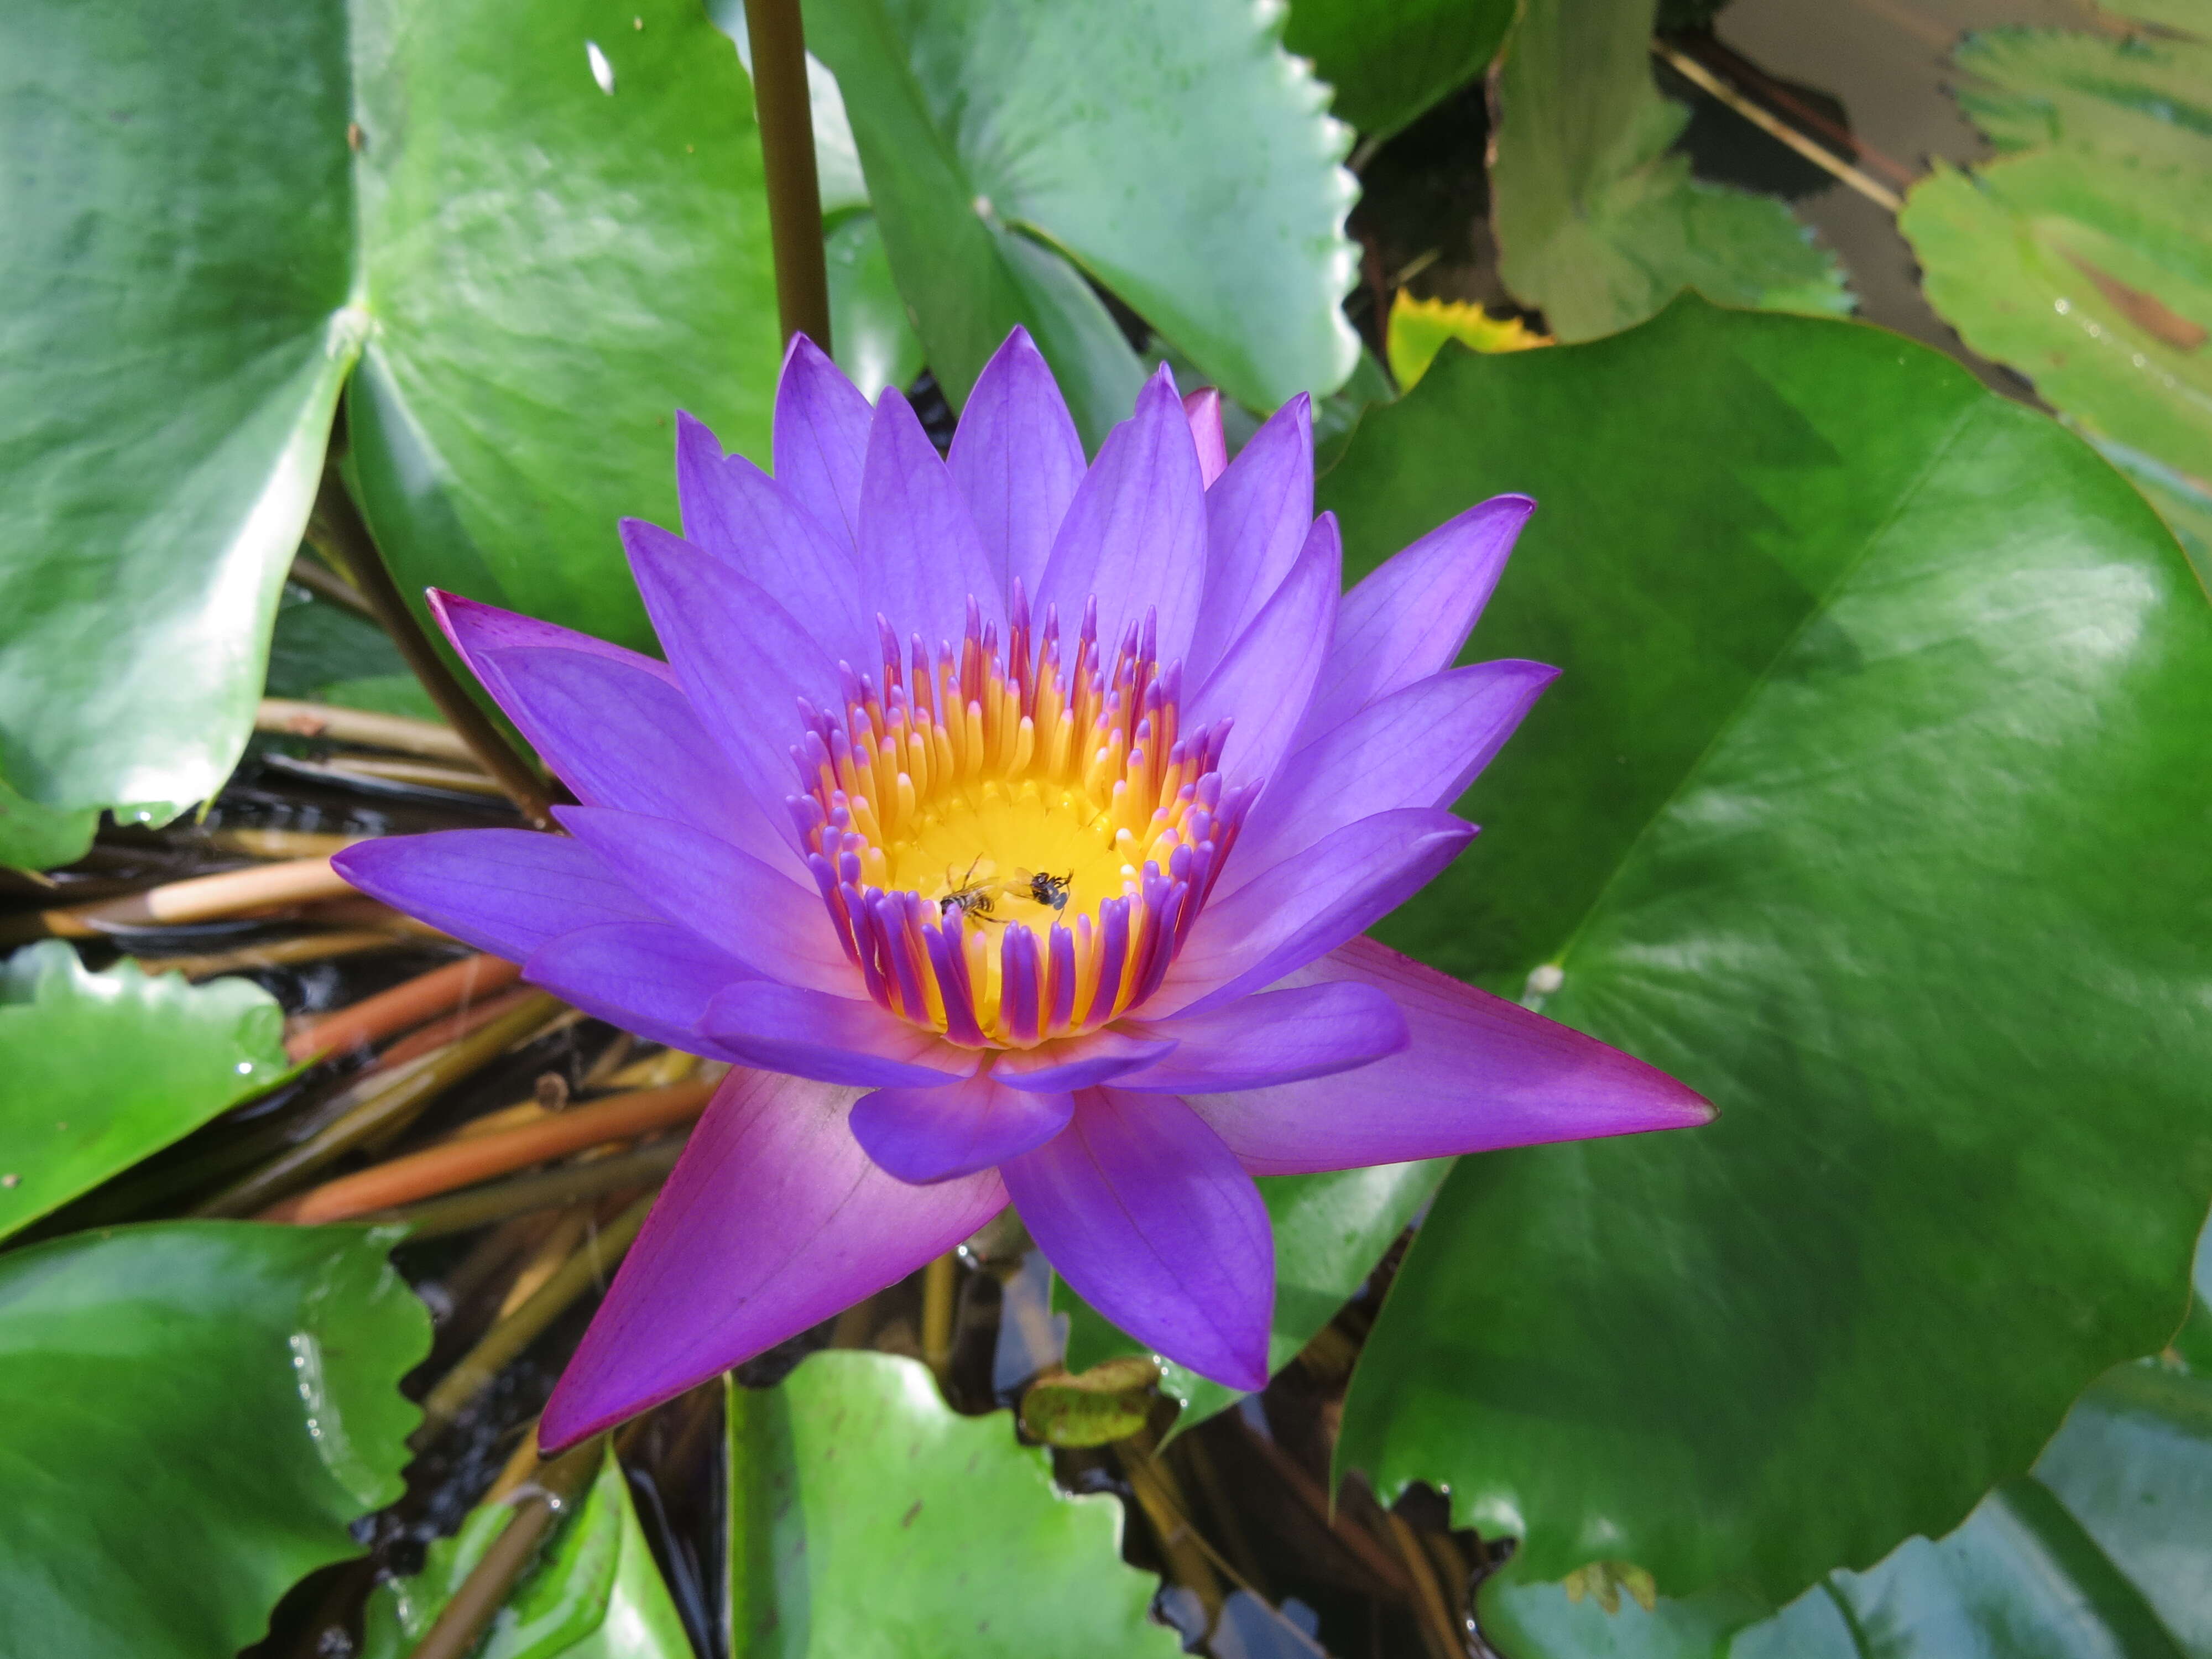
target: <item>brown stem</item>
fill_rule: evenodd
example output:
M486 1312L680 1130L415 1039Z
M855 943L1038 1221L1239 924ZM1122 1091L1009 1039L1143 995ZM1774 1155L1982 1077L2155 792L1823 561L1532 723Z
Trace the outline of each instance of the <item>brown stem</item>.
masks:
M430 720L290 699L263 698L257 710L256 729L263 732L322 738L425 757L475 767L475 754L451 726Z
M480 953L438 968L337 1012L304 1020L287 1036L287 1054L295 1062L378 1042L514 983L521 971L515 964Z
M116 929L135 929L223 919L350 893L353 890L331 869L329 858L312 858L258 866L164 884L128 896L33 913L0 924L0 944L12 944L46 934L65 938L92 938Z
M1431 1561L1409 1523L1393 1510L1384 1509L1382 1512L1390 1536L1406 1565L1414 1591L1413 1606L1424 1644L1432 1659L1465 1659L1467 1646L1462 1632L1456 1626Z
M804 333L825 352L830 349L830 325L820 202L799 0L750 0L746 10L757 121L761 135L781 331L787 346L794 333Z
M945 1380L951 1356L958 1267L956 1252L949 1251L930 1261L924 1271L921 1340L923 1358L941 1382Z
M195 981L222 974L325 960L349 955L398 948L409 943L390 933L362 931L313 933L292 939L222 952L133 958L145 974L177 973Z
M539 1467L532 1480L532 1493L517 1505L514 1516L482 1557L412 1652L411 1659L466 1659L558 1518L579 1498L599 1468L605 1448L603 1437L594 1437L550 1462Z
M449 670L421 627L381 559L367 526L333 468L326 466L307 532L316 549L347 571L439 709L476 758L532 824L550 829L550 794L532 769L514 750Z
M295 554L288 578L309 589L313 593L372 622L378 620L374 611L352 584L310 555L304 552Z

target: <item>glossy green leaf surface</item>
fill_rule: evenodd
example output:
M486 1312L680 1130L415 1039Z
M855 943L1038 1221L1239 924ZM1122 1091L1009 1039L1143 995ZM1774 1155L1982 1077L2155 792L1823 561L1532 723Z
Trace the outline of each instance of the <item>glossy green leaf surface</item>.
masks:
M558 0L516 10L424 0L365 0L356 18L363 269L375 330L347 399L364 507L404 591L434 583L638 647L652 640L616 536L625 514L674 525L673 411L684 406L714 428L725 445L767 461L769 416L779 354L758 144L747 85L732 46L688 0Z
M1688 118L1688 109L1663 99L1654 87L1649 60L1653 0L1526 0L1504 58L1491 188L1502 273L1515 295L1541 309L1553 333L1562 341L1586 341L1652 317L1686 285L1717 301L1814 313L1844 313L1851 303L1837 264L1780 200L1692 179L1688 156L1670 152Z
M582 1499L518 1583L474 1650L475 1659L690 1659L692 1648L636 1515L622 1470L611 1452ZM362 1659L405 1659L511 1519L514 1506L504 1500L471 1510L454 1535L431 1544L421 1573L378 1585L365 1610Z
M1029 0L819 0L806 8L807 40L841 84L892 270L917 322L932 368L957 407L1010 328L1025 323L1057 372L1088 443L1127 414L1142 370L1085 275L1124 300L1234 399L1269 410L1298 391L1332 392L1352 370L1358 343L1337 307L1355 277L1356 251L1340 229L1354 187L1340 166L1350 134L1323 113L1327 94L1279 44L1280 17L1231 0L1139 0L1103 10L1043 6Z
M1867 1567L1906 1535L1948 1531L1996 1480L2026 1470L2079 1389L2108 1366L2166 1343L2185 1310L2189 1256L2212 1183L2212 1030L2203 1018L2212 884L2199 844L2212 807L2212 611L2154 514L2084 443L1932 353L1881 331L1680 301L1650 325L1600 343L1486 357L1448 348L1412 395L1370 413L1320 495L1345 522L1351 574L1486 495L1524 489L1541 503L1473 641L1471 655L1551 661L1564 675L1461 806L1486 831L1451 870L1378 932L1443 969L1518 996L1539 965L1560 975L1542 1011L1668 1070L1718 1105L1718 1121L1693 1132L1532 1148L1461 1160L1415 1240L1353 1379L1339 1455L1394 1492L1415 1478L1449 1486L1464 1521L1525 1539L1522 1571L1550 1579L1595 1559L1638 1563L1675 1595L1726 1580L1781 1603L1831 1567Z
M1997 143L2018 151L1968 173L1942 166L1912 190L1899 221L1922 267L1927 298L1975 350L2020 370L2047 401L2101 443L2172 523L2202 571L2212 571L2205 544L2212 509L2212 373L2205 347L2212 325L2212 46L2009 30L1972 39L1959 55L1970 79L1961 103Z
M345 35L328 6L191 4L167 11L112 0L25 0L0 22L0 285L9 296L0 322L0 785L65 817L0 831L0 856L12 862L54 862L101 805L158 822L213 792L243 750L260 686L259 665L282 579L307 517L333 405L366 323L349 300Z
M2212 1653L2212 1378L2170 1355L2118 1368L2090 1387L2028 1476L2006 1481L1949 1537L1911 1540L1868 1573L1834 1572L1783 1611L1767 1617L1750 1597L1723 1593L1607 1613L1556 1585L1520 1583L1510 1570L1484 1587L1479 1613L1486 1637L1511 1659L2197 1659ZM2191 1336L2212 1337L2212 1318L2202 1298L2212 1287L2212 1230L2200 1243Z
M294 583L286 584L270 641L266 684L268 696L360 708L442 721L443 715L403 659L389 635L375 623Z
M871 213L850 214L825 237L825 253L836 363L872 402L887 387L905 388L915 380L924 365L924 349L896 286L878 225Z
M195 987L176 974L147 975L127 958L106 973L88 973L67 943L50 939L17 951L0 970L0 1237L18 1229L173 1141L287 1072L281 1009L268 994L245 979L225 979Z
M814 1354L775 1390L730 1392L732 1631L739 1659L1097 1659L1131 1653L1169 1657L1180 1650L1174 1634L1146 1616L1156 1581L1121 1562L1121 1505L1108 1494L1071 1498L1054 1486L1046 1451L1018 1444L1009 1413L964 1419L946 1407L926 1367L885 1353L833 1350Z
M0 781L0 865L33 871L47 870L75 861L88 850L97 827L99 812L96 807L60 811L25 798Z
M1269 1374L1289 1364L1356 1292L1399 1235L1434 1194L1450 1168L1450 1159L1300 1176L1266 1177L1257 1182L1273 1223L1275 1241L1276 1297L1269 1341ZM1147 1352L1054 1278L1052 1305L1070 1316L1066 1365L1079 1373L1114 1355ZM1242 1395L1155 1353L1160 1373L1159 1391L1183 1405L1172 1432L1182 1433L1237 1402Z
M1357 0L1295 0L1285 30L1285 45L1293 53L1312 60L1316 76L1333 88L1332 112L1369 137L1385 137L1402 128L1451 92L1483 75L1513 22L1512 0L1411 0L1385 7L1357 3Z
M134 1659L209 1659L257 1640L278 1596L309 1570L360 1553L348 1524L400 1496L406 1437L420 1419L397 1384L429 1349L429 1320L384 1258L393 1235L350 1228L289 1228L237 1222L172 1222L76 1235L0 1256L0 1457L9 1470L9 1510L0 1528L0 1594L9 1651L37 1656L129 1655Z

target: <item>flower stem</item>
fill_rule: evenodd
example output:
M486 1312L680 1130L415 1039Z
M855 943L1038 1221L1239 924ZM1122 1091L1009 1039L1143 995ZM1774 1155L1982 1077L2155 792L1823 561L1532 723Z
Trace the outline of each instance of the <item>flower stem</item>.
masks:
M1431 1562L1408 1522L1394 1510L1384 1507L1382 1511L1388 1531L1405 1565L1414 1591L1413 1601L1424 1644L1431 1659L1464 1659L1467 1646L1462 1633L1457 1629Z
M658 1194L657 1188L640 1196L581 1247L517 1309L496 1322L423 1399L424 1420L409 1441L418 1450L430 1443L507 1364L606 1273L611 1272L638 1234Z
M750 0L746 10L757 120L761 135L781 332L786 345L795 333L805 333L826 353L831 344L821 210L799 0Z
M568 1109L515 1129L453 1140L339 1178L262 1212L258 1219L314 1224L343 1220L434 1196L609 1142L625 1140L687 1122L701 1112L716 1085L713 1080L702 1079L611 1098Z
M534 771L511 746L451 672L419 624L383 562L368 527L332 467L326 465L307 530L308 540L319 552L348 572L432 700L484 770L494 779L530 823L541 829L550 828L550 795Z
M363 745L456 763L473 768L478 764L476 754L452 726L435 721L288 699L264 698L257 708L256 730Z
M465 1659L507 1600L512 1588L534 1559L554 1522L580 1497L600 1467L606 1446L603 1437L594 1437L550 1462L539 1465L529 1480L530 1494L517 1504L514 1516L483 1554L412 1652L411 1659Z
M941 1384L949 1369L951 1354L958 1269L957 1251L949 1251L930 1261L924 1271L921 1340L923 1358Z

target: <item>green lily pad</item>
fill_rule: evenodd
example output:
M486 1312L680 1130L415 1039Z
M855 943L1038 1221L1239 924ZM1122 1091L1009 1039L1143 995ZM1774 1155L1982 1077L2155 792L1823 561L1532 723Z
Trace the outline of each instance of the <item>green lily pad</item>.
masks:
M404 590L436 583L636 644L650 638L614 533L623 512L673 520L672 410L681 403L715 425L724 441L765 461L777 343L757 143L746 83L730 45L683 0L640 0L617 13L581 0L513 9L366 0L203 7L177 15L126 3L35 0L10 12L0 197L12 207L0 274L15 299L0 326L0 454L39 487L9 491L0 522L0 785L67 820L0 832L0 855L50 858L102 806L152 823L214 793L244 750L285 568L301 541L343 383L364 507Z
M1297 392L1330 392L1352 371L1358 342L1337 306L1355 279L1357 252L1341 231L1354 186L1339 166L1350 135L1323 113L1326 94L1279 46L1280 16L1229 0L1138 0L1105 9L1034 8L1010 0L838 0L806 8L807 38L841 85L892 270L915 317L933 371L957 407L1010 328L1025 323L1054 366L1088 443L1126 415L1143 371L1086 276L1125 300L1231 398L1269 410Z
M1391 1245L1442 1184L1452 1161L1439 1160L1317 1174L1261 1178L1257 1183L1269 1211L1275 1239L1276 1297L1269 1340L1269 1375L1290 1363L1355 1294ZM1067 1366L1081 1372L1116 1356L1149 1352L1054 1278L1053 1307L1069 1315ZM1160 1373L1158 1391L1182 1406L1170 1434L1182 1433L1237 1402L1243 1394L1203 1377L1164 1356L1152 1354Z
M610 1451L588 1490L501 1607L474 1653L475 1659L691 1659L691 1645L636 1515L622 1469ZM378 1585L365 1613L362 1659L403 1659L422 1638L513 1516L513 1506L503 1501L473 1509L453 1536L432 1544L420 1573Z
M0 968L0 1073L9 1079L0 1096L0 1237L14 1231L185 1135L231 1105L266 1088L288 1071L280 1008L269 994L247 981L229 979L195 987L173 973L148 975L127 958L104 974L88 972L68 944L51 939L20 951Z
M1176 1636L1146 1616L1156 1582L1121 1562L1121 1506L1108 1494L1071 1498L1054 1486L1046 1451L1018 1444L1009 1414L963 1419L946 1407L927 1368L915 1362L872 1352L829 1351L813 1355L775 1390L730 1392L732 1631L739 1659L901 1659L926 1653L1026 1659L1179 1652Z
M1657 93L1649 62L1655 0L1526 0L1504 55L1491 186L1503 276L1516 295L1542 310L1553 334L1563 341L1584 341L1632 325L1654 315L1686 285L1717 301L1812 313L1845 313L1852 303L1837 264L1781 200L1692 179L1689 157L1671 151L1690 114Z
M0 196L9 230L0 240L0 454L15 484L0 501L0 777L10 791L81 827L101 807L136 803L128 816L159 823L213 792L242 751L259 691L258 660L315 487L333 405L368 322L350 300L345 33L328 6L262 3L167 10L143 5L26 0L0 25L8 80L0 98ZM41 863L70 837L52 823L9 859Z
M44 871L74 862L87 852L96 831L100 813L96 807L62 812L26 799L0 780L0 865L31 871Z
M2090 1388L2028 1476L2006 1481L1949 1537L1911 1540L1868 1573L1835 1572L1778 1613L1768 1615L1749 1597L1725 1593L1607 1610L1572 1597L1563 1586L1520 1583L1511 1569L1483 1587L1479 1612L1486 1637L1512 1659L2100 1659L2135 1656L2200 1659L2212 1654L2212 1547L2203 1522L2212 1510L2212 1378L2170 1355L2118 1368ZM2192 1334L2212 1338L2212 1231L2200 1244Z
M2212 510L2212 46L2013 30L1974 39L1960 52L1960 67L1976 77L1960 101L1996 143L2019 151L1967 173L1941 166L1912 190L1899 222L1922 266L1928 300L1974 349L2028 376L2042 397L2106 448L2165 514L2210 580L2205 543Z
M878 225L872 213L848 215L824 240L835 358L838 366L872 402L888 386L903 390L915 380L925 364L924 349L895 283Z
M1285 33L1285 46L1293 53L1313 60L1316 74L1334 88L1333 112L1370 137L1387 137L1404 127L1457 88L1482 76L1513 22L1512 0L1404 0L1386 8L1358 3L1354 0L1295 0Z
M11 1650L43 1656L130 1655L135 1659L208 1659L258 1639L279 1595L308 1571L361 1553L348 1525L400 1496L406 1438L421 1415L397 1390L400 1378L428 1353L431 1330L422 1309L384 1259L395 1234L351 1228L301 1229L227 1222L172 1222L77 1235L0 1255L0 1458L9 1468L9 1515L0 1532L0 1595Z
M1522 1571L1552 1579L1595 1559L1637 1563L1676 1596L1727 1581L1778 1606L1832 1567L1865 1568L1910 1534L1946 1532L2000 1479L2026 1471L2079 1390L2108 1366L2166 1343L2185 1310L2190 1255L2212 1184L2212 1027L2203 1018L2212 876L2199 844L2212 812L2212 610L2154 514L2086 444L1934 353L1876 329L1681 301L1648 325L1599 343L1485 357L1449 348L1408 398L1370 412L1320 495L1345 522L1351 574L1487 494L1524 489L1542 502L1472 643L1472 654L1558 663L1563 678L1461 805L1486 831L1448 873L1379 930L1386 939L1662 1066L1717 1103L1718 1121L1692 1132L1517 1150L1460 1160L1382 1309L1348 1397L1339 1455L1394 1494L1417 1478L1449 1488L1460 1521L1522 1539Z

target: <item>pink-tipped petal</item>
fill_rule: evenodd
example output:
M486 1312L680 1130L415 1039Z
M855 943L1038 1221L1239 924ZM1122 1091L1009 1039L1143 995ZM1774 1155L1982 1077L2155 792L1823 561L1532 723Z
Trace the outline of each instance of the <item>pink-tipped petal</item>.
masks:
M1289 573L1306 544L1314 518L1311 399L1302 392L1268 418L1207 494L1208 555L1203 611L1193 639L1186 667L1194 679L1202 679L1250 623Z
M550 769L586 804L678 819L716 834L798 878L801 869L777 823L788 816L778 802L775 819L753 799L667 672L648 673L608 657L558 647L491 649L478 653L500 676L514 706L526 711L542 735L535 741Z
M1544 665L1510 659L1443 672L1391 693L1295 752L1279 768L1249 816L1216 896L1224 897L1277 862L1346 824L1379 811L1409 806L1446 806L1456 800L1508 739L1559 671Z
M1504 494L1480 502L1387 560L1346 594L1340 608L1334 643L1316 689L1304 737L1310 741L1384 696L1443 669L1456 657L1506 564L1518 534L1536 505L1527 496Z
M1000 1054L993 1066L993 1074L1010 1088L1051 1092L1067 1091L1095 1086L1152 1065L1166 1057L1175 1047L1173 1038L1133 1036L1103 1028L1085 1035Z
M1054 1267L1090 1304L1133 1337L1200 1374L1235 1389L1263 1388L1274 1290L1273 1242L1267 1212L1250 1177L1218 1137L1176 1097L1096 1089L1077 1095L1073 1120L1056 1139L1001 1167L1001 1176L1024 1223Z
M1182 404L1198 459L1203 483L1209 490L1229 465L1219 391L1209 386L1184 395Z
M1388 995L1370 984L1336 982L1258 993L1206 1012L1151 1022L1130 1022L1131 1034L1174 1041L1175 1051L1157 1063L1116 1079L1115 1087L1133 1091L1195 1094L1249 1090L1351 1071L1400 1051L1410 1042L1407 1019Z
M973 1234L1005 1206L1005 1189L992 1172L923 1188L900 1182L869 1160L847 1125L852 1093L753 1071L732 1072L704 1115L545 1410L539 1433L543 1449L554 1452L718 1375L896 1281Z
M583 845L566 838L520 830L470 830L361 842L332 856L333 866L354 887L484 951L520 965L548 940L575 929L610 922L659 921L659 916Z
M1062 1131L1073 1112L1072 1094L1027 1091L1006 1087L985 1073L949 1086L923 1090L885 1088L862 1097L852 1109L851 1130L874 1163L903 1182L930 1183L975 1174L1029 1152Z
M1079 435L1049 369L1025 330L1017 326L986 364L960 416L946 462L1004 592L1018 579L1030 595L1036 594L1052 544L1086 465Z
M1074 495L1054 546L1034 609L1041 618L1047 606L1056 607L1063 629L1072 634L1091 596L1097 597L1098 641L1109 658L1130 627L1140 625L1148 610L1158 613L1158 659L1165 664L1184 659L1197 620L1205 576L1206 497L1191 434L1170 374L1164 366L1139 397L1134 415L1110 432Z
M1234 896L1206 908L1157 995L1138 1012L1146 1018L1206 1012L1273 983L1363 931L1426 885L1472 839L1476 828L1442 810L1404 809L1375 815L1343 828L1256 878Z
M1194 730L1225 718L1233 722L1222 757L1221 771L1231 783L1265 780L1276 767L1297 732L1332 633L1340 588L1341 549L1334 515L1326 514L1314 523L1300 559L1189 703L1186 720Z
M556 807L556 817L625 884L671 921L771 978L839 995L860 983L860 972L838 941L817 889L800 883L715 836L674 820L605 808Z
M924 1032L872 1003L763 981L732 985L712 1000L701 1028L724 1052L747 1065L831 1084L863 1088L933 1088L944 1086L975 1073L981 1059L977 1052L955 1048L933 1033Z
M858 606L856 558L851 543L802 507L797 496L742 455L726 455L709 428L679 410L677 449L678 494L685 539L732 566L785 607L832 659L867 662L876 646L876 630Z
M1711 1121L1714 1109L1702 1097L1656 1069L1579 1032L1450 978L1362 937L1312 965L1297 977L1316 983L1350 982L1376 987L1389 995L1407 1019L1412 1040L1404 1050L1352 1073L1243 1092L1195 1096L1189 1101L1255 1175L1289 1174L1374 1165L1548 1142L1692 1127Z
M863 483L859 556L861 603L872 619L880 614L902 637L917 632L930 647L963 638L969 599L976 601L985 623L1006 625L1005 589L960 493L904 396L894 389L883 392L872 424Z
M787 349L777 389L773 426L774 471L776 477L805 510L848 546L857 546L860 514L861 484L872 411L867 401L818 347L803 335L794 335Z
M750 580L665 531L639 520L623 520L621 531L641 595L688 700L755 801L772 811L799 787L790 750L800 733L798 699L829 707L840 687L833 664L784 609Z
M593 1016L642 1037L712 1058L726 1058L697 1028L711 1000L728 985L754 977L753 969L684 929L658 921L609 923L568 932L541 946L523 965L526 978Z

